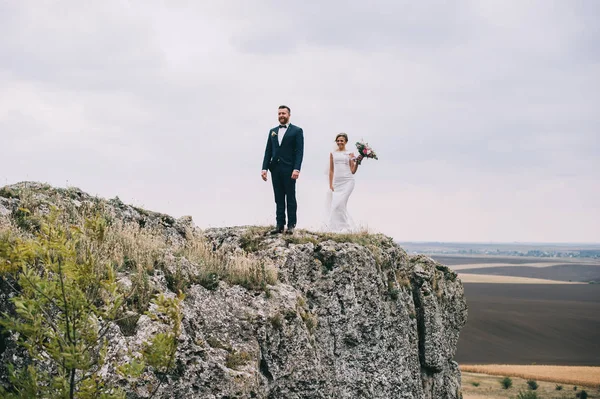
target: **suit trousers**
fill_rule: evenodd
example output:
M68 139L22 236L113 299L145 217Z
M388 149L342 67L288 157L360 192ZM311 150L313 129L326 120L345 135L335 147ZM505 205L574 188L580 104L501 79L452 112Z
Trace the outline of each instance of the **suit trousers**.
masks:
M276 164L271 170L271 174L275 200L276 204L276 221L278 227L283 227L286 222L286 216L285 212L287 207L288 227L295 227L297 220L296 215L297 209L296 194L295 190L296 186L296 180L291 178L293 170Z

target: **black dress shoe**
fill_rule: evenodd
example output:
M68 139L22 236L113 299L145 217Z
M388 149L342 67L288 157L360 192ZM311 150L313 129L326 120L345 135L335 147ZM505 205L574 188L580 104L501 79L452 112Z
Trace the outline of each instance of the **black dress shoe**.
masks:
M284 229L284 227L282 226L277 226L276 229L270 231L269 234L273 235L278 234L279 234L283 233Z
M286 231L284 232L287 234L293 234L294 232L294 227L288 227Z

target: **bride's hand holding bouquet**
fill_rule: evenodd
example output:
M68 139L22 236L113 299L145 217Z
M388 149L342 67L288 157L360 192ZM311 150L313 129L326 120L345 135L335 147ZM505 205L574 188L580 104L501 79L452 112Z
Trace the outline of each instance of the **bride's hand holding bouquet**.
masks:
M361 142L356 142L356 145L359 155L356 159L356 162L360 165L363 159L366 158L376 159L377 160L378 158L375 152L368 144L369 143Z

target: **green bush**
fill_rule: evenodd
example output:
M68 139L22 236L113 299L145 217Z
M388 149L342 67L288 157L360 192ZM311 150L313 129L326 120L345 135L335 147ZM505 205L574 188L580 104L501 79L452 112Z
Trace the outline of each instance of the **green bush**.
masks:
M587 391L583 390L577 395L578 398L583 399L587 399L588 397Z
M394 288L388 290L388 294L390 298L392 301L396 301L398 299L399 295L399 290Z
M3 187L1 188L0 189L0 197L9 198L19 198L18 193L17 193L12 189L7 187Z
M537 390L538 386L539 387L538 383L534 380L527 380L527 384L530 390Z
M519 391L516 398L519 399L540 399L536 392L528 391Z
M0 244L0 276L12 291L11 301L15 309L14 314L0 315L0 327L11 333L19 336L18 342L34 361L17 370L12 364L8 364L10 388L0 387L0 397L8 399L45 397L52 398L125 398L125 393L121 388L110 385L103 381L100 370L109 364L107 359L108 343L106 336L113 322L117 323L125 307L125 294L116 281L116 273L112 265L100 262L95 252L85 245L104 239L99 229L103 224L91 221L83 226L66 226L59 221L59 213L54 210L48 216L39 219L39 229L32 238L11 237ZM146 370L154 372L162 380L173 363L181 322L180 298L169 299L161 297L154 300L162 320L173 327L169 331L157 334L146 345L142 355L123 366L112 364L124 378L137 378ZM24 213L24 223L28 222L29 215Z
M505 377L499 381L503 389L508 389L512 387L512 379L509 377Z
M563 386L558 384L554 387L556 388L554 389L559 391L563 389Z
M476 387L477 387L481 384L478 382L472 382L472 385Z

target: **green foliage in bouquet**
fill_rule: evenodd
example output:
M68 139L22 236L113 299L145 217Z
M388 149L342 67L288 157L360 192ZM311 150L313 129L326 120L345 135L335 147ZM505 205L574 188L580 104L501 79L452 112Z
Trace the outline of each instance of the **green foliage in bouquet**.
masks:
M368 144L369 143L361 142L356 142L356 144L357 150L359 154L357 158L356 159L359 166L364 158L378 159L378 157L376 153Z
M88 218L83 226L68 226L59 222L58 211L52 211L50 215L41 219L40 227L34 236L15 237L5 236L0 240L0 275L13 292L14 313L0 315L0 327L18 336L18 344L26 350L33 362L20 369L8 364L10 387L0 387L0 398L125 398L125 394L120 388L109 385L98 374L107 363L108 342L106 336L125 308L126 295L117 283L113 266L99 263L93 249L103 240L106 223L102 217ZM118 368L120 374L132 379L150 369L159 376L167 372L172 364L181 323L180 298L168 299L160 297L154 301L159 311L168 321L170 331L155 336L140 358L126 366Z

